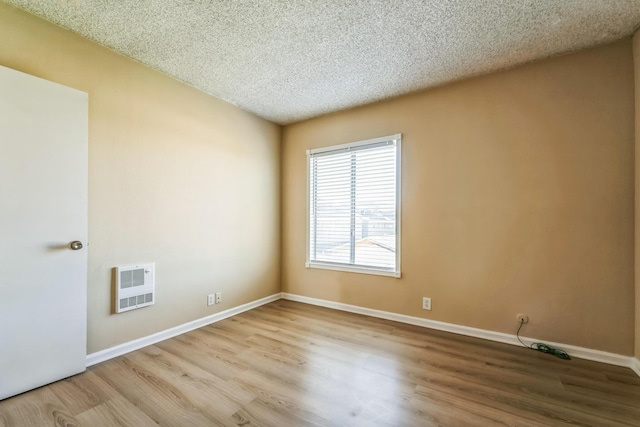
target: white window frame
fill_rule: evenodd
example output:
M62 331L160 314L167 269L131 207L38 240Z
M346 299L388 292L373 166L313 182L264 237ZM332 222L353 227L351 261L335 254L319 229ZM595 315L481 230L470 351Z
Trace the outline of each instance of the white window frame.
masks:
M401 278L401 162L402 153L401 146L402 134L398 133L393 135L343 144L313 149L306 150L307 157L306 182L306 267L311 268L333 270L387 276ZM389 269L349 265L349 264L314 261L310 261L310 252L311 238L310 234L311 226L311 212L310 205L311 201L310 178L311 157L315 154L327 152L349 150L354 147L376 144L395 141L396 149L396 207L395 205L396 219L395 230L396 246L395 269Z

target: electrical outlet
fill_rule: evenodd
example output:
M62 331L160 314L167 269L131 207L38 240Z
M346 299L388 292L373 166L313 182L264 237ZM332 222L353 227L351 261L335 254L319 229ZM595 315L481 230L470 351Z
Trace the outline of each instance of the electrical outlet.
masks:
M431 298L423 297L422 308L426 310L431 310Z
M528 315L524 314L518 314L516 318L519 323L527 323L529 322L529 318Z
M222 294L221 292L217 292L216 294L215 292L215 303L218 304L222 302Z
M209 294L207 298L207 305L210 306L214 304L214 298L215 298L214 294Z

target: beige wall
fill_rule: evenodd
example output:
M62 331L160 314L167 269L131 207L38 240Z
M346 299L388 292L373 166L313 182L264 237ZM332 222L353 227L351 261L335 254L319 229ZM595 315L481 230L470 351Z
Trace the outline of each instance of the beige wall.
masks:
M627 41L474 79L390 101L286 126L280 151L280 128L0 2L0 64L90 93L89 220L89 353L94 352L280 291L280 228L282 223L282 289L287 292L508 333L515 332L517 312L531 316L524 335L624 354L633 354L635 308L635 354L640 356L640 287L637 283L634 309L634 171L633 74L631 42ZM305 149L403 132L403 275L402 279L305 269ZM158 302L154 306L119 315L111 315L111 269L115 265L156 261ZM207 308L204 296L216 291L224 292L224 303ZM420 309L421 296L433 297L431 313ZM633 46L638 61L640 46L637 35ZM280 217L280 187L283 195Z
M280 291L280 127L270 123L149 69L73 34L0 2L0 64L21 71L78 89L89 93L89 202L88 353L100 350L275 293ZM157 304L153 306L118 315L111 315L111 270L113 266L141 262L156 262ZM206 307L206 294L223 291L223 304Z
M640 70L640 31L638 31L633 38L633 48L635 83L635 163L636 167L635 186L635 230L636 234L635 245L635 265L636 269L635 280L635 357L640 359L640 166Z
M517 313L527 313L532 320L522 331L527 336L629 355L633 354L634 328L634 173L633 70L631 44L629 40L477 78L409 96L287 126L283 132L283 288L285 292L507 333L515 333ZM397 133L403 133L402 175L403 183L402 279L305 268L305 149L349 142ZM433 298L433 311L421 310L422 296Z

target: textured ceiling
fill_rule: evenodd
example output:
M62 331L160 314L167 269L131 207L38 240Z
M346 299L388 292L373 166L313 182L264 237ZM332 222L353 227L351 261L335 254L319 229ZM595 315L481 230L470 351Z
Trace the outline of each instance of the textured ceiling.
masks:
M640 23L640 0L263 0L190 0L7 0L12 4L60 25L197 88L274 122L285 124L399 95L542 58L609 42L631 35Z

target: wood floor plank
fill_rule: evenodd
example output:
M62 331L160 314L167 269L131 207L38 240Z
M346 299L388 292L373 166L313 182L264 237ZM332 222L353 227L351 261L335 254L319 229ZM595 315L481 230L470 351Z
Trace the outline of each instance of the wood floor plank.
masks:
M612 402L583 395L574 394L571 398L567 398L567 394L562 382L557 379L538 378L527 375L521 375L508 371L503 372L493 367L484 366L480 363L464 363L451 359L439 359L435 357L424 359L405 361L404 374L416 378L417 382L424 383L430 381L435 375L442 374L467 384L489 385L497 391L509 394L520 395L529 400L552 404L558 404L567 408L582 411L596 415L600 412L616 413L618 418L632 419L635 415L633 411L622 403ZM381 359L371 358L367 365L368 369L380 371ZM391 360L387 362L397 365L398 360Z
M156 375L161 379L173 385L190 398L191 402L197 405L201 410L213 408L214 412L230 415L236 412L241 404L251 402L256 396L230 384L196 365L192 364L180 357L167 352L155 346L149 346L128 356L129 359Z
M158 377L144 367L130 360L127 355L95 366L94 372L118 391L121 395L143 411L149 417L162 425L179 427L186 425L196 426L219 425L225 425L216 419L210 419L193 404L189 396L185 395L178 387Z
M367 427L432 426L488 426L499 425L525 427L558 426L640 426L640 379L630 369L577 359L567 361L524 348L288 301L280 300L255 309L91 367L84 373L0 402L0 427L53 426L101 427L106 426L258 426L265 427L314 426Z
M234 419L239 421L237 424L243 426L247 425L254 426L283 426L318 427L323 425L303 418L289 411L281 404L274 404L258 398L234 414Z
M422 417L435 421L437 425L493 426L516 426L539 427L547 426L548 424L521 417L515 417L511 414L474 401L447 393L433 392L429 393L428 389L423 391L410 400L410 407L415 411L419 411Z
M199 331L193 331L189 333L157 344L156 346L168 352L179 356L197 366L208 371L213 374L222 379L229 379L249 368L235 358L235 354L249 348L248 346L240 345L229 346L224 340L217 339L216 335L207 332Z
M311 422L321 425L330 425L329 418L325 418L330 411L333 410L333 406L324 402L320 401L315 393L310 393L313 397L304 399L304 405L300 405L301 399L301 395L298 389L266 381L264 377L259 374L244 374L242 378L236 378L231 382L258 396L262 401L269 402L273 405L280 405L285 408L293 414Z
M77 421L83 426L118 427L129 427L133 426L138 427L157 427L158 423L152 419L141 410L133 405L131 402L122 396L119 395L100 404L76 416Z
M75 419L54 393L50 387L47 386L7 399L0 401L0 426L5 427L50 426L80 426L79 422Z
M468 401L476 403L480 403L493 412L505 414L515 419L519 419L526 422L533 422L545 425L560 426L578 425L583 426L601 426L618 427L626 425L623 423L563 408L544 402L523 398L519 396L475 384L469 385L454 381L445 381L439 382L432 382L428 387L420 385L416 389L416 397L430 400L434 395L439 396L450 393L462 401Z
M49 388L66 407L73 416L93 408L119 395L114 389L92 372L89 371L81 375L77 375L57 382L50 385Z

